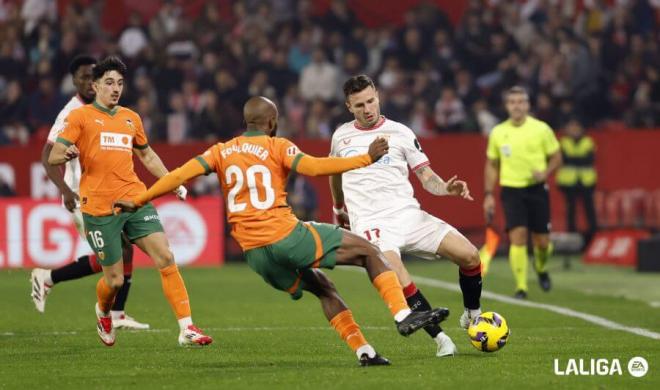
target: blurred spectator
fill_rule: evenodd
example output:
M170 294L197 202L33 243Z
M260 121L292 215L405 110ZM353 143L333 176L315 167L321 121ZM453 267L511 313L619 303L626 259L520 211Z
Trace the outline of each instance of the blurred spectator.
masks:
M129 59L135 58L148 44L148 37L142 22L141 15L134 11L129 18L129 26L120 34L118 45L119 43L120 50L123 56Z
M38 89L29 96L29 108L27 112L28 123L32 129L38 129L43 126L50 128L61 108L66 103L63 97L55 86L54 79L49 75L44 75L38 82Z
M315 189L304 176L292 172L289 177L286 190L287 192L287 202L291 207L295 215L302 221L308 221L315 220L316 218L318 206L318 197Z
M425 99L418 99L414 103L410 118L408 122L409 127L413 130L418 137L429 137L433 136L435 127L432 114L428 104Z
M472 106L472 114L475 120L477 126L477 130L482 134L487 137L495 126L499 123L499 119L495 115L489 111L487 103L485 99L478 99Z
M321 139L330 139L333 130L331 124L330 116L326 104L323 100L318 99L312 102L309 115L305 125L306 133L307 137Z
M299 86L302 97L307 100L321 99L327 102L335 99L336 95L336 87L339 83L338 76L339 76L337 66L327 61L325 53L322 49L318 48L313 51L312 62L303 68L300 80Z
M167 142L171 144L179 144L190 140L191 123L191 119L187 110L184 95L179 92L175 92L170 95L169 102L170 112L166 118L166 124Z
M261 94L278 100L282 106L282 133L298 137L324 137L347 118L341 86L346 78L365 72L377 81L383 110L391 119L413 124L422 135L429 131L427 117L430 113L434 127L446 131L489 131L493 117L503 117L500 93L513 84L527 87L537 115L559 129L574 115L590 127L613 121L636 127L660 127L660 47L658 23L659 2L655 0L519 1L468 0L463 14L450 21L434 1L420 1L397 16L401 24L382 23L377 27L359 10L360 2L343 0L241 0L204 2L199 8L180 1L126 3L127 21L105 32L106 20L101 21L108 0L61 3L51 0L27 0L23 2L0 2L0 120L2 143L36 142L40 126L49 125L61 96L73 93L66 67L72 56L85 51L100 57L113 53L123 56L129 67L122 104L146 113L154 139L169 139L168 129L176 129L176 141L218 139L239 132L243 126L240 113L248 95ZM172 109L171 97L184 102L180 111Z
M454 90L452 87L444 87L442 90L441 95L435 106L435 123L438 129L442 131L460 131L463 123L466 119L466 115L464 106L460 99L458 99Z

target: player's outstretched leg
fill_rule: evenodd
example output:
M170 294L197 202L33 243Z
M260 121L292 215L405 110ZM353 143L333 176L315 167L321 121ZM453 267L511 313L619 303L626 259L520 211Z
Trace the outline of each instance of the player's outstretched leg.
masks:
M432 307L426 298L413 282L398 253L394 251L385 251L384 254L390 266L396 273L400 282L403 286L404 295L409 306L414 311L431 311ZM432 338L437 345L437 349L436 356L441 357L452 356L457 353L457 348L451 339L442 329L438 324L431 324L424 327L425 332Z
M94 254L83 256L61 267L51 270L36 268L32 271L30 280L32 289L31 296L36 309L42 313L45 311L46 298L55 284L62 282L81 278L96 273L101 272L101 267Z
M478 250L463 235L456 231L450 231L443 239L438 247L437 254L447 258L459 266L459 283L463 296L464 308L464 312L460 318L459 323L462 328L467 329L471 320L481 314L480 300L482 288L481 262Z
M449 314L449 309L441 308L420 312L412 312L407 303L395 272L388 267L387 262L381 251L373 244L361 237L348 231L344 231L341 246L336 250L337 265L356 265L366 269L370 279L394 317L397 328L401 335L407 336L428 325L442 322Z
M189 299L185 284L175 262L166 237L163 232L156 232L135 240L135 244L149 256L155 262L159 269L164 293L174 312L180 327L180 332L178 341L181 346L204 345L212 344L213 339L205 334L193 324Z
M339 295L334 285L330 280L321 270L315 269L309 269L303 272L302 282L302 288L312 293L318 297L325 315L329 322L339 335L357 355L360 366L366 366L389 365L389 361L385 358L379 355L367 341L363 335L358 324L354 320L352 313L348 308Z
M139 322L132 317L126 314L124 310L129 293L132 281L133 257L133 246L122 233L122 255L124 266L124 282L116 297L111 310L111 314L114 328L118 329L143 330L149 329L149 324Z

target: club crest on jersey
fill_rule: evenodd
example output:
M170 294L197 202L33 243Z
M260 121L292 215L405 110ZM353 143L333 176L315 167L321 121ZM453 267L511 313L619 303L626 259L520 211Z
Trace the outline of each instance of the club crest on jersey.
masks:
M100 146L102 150L113 150L131 152L132 148L132 135L110 132L100 132Z
M135 128L133 123L132 120L128 119L127 118L126 123L129 127L131 130L135 131Z

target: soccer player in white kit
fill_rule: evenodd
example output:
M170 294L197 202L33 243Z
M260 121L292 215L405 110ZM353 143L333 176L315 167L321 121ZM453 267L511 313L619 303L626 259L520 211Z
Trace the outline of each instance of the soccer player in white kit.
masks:
M92 69L97 62L95 58L85 55L81 55L74 58L69 68L77 93L65 106L58 115L50 131L45 145L42 152L42 163L49 177L62 193L64 206L70 211L76 228L83 239L76 253L76 260L59 268L51 270L37 268L32 271L31 278L32 289L31 296L37 310L43 313L45 309L46 298L55 284L64 281L77 279L89 275L101 272L101 267L86 240L82 216L79 206L79 198L78 194L81 175L81 168L77 157L66 163L64 177L58 167L48 165L48 157L57 137L65 127L65 120L71 111L94 101L95 93L92 87ZM123 249L124 269L124 284L117 296L112 309L113 324L114 328L139 329L149 329L148 324L138 322L133 318L125 314L124 309L131 283L133 249L131 243L124 239Z
M401 253L407 253L425 258L447 257L459 266L459 283L462 291L465 310L459 321L461 327L467 328L471 319L480 314L481 278L481 264L478 251L465 237L449 224L423 211L414 196L413 189L408 177L410 168L417 176L427 191L438 196L453 195L472 200L466 183L454 177L445 182L430 167L430 163L411 129L400 123L385 118L380 112L378 93L372 80L366 74L350 78L343 86L347 107L356 119L342 125L333 134L330 155L344 157L365 153L370 142L379 137L387 137L390 146L389 153L373 165L331 177L330 184L334 205L333 209L338 221L341 225L366 238L380 248L399 278L409 305L414 310L428 310L431 306L413 282L401 260ZM451 356L457 352L456 346L438 325L424 328L438 345L436 356Z

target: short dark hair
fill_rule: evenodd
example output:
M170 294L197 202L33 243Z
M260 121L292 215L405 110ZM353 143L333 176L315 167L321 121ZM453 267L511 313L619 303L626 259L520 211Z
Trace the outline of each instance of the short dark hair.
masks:
M93 57L89 55L77 55L71 62L69 66L69 71L72 76L75 76L75 74L81 66L92 65L97 64L97 60Z
M126 65L119 58L115 56L109 56L104 59L95 66L93 70L93 80L95 81L101 78L107 72L112 71L116 71L126 78L127 69Z
M505 100L506 101L509 96L513 94L521 94L526 95L529 99L529 95L527 91L524 87L520 86L512 86L505 91L503 95L503 100Z
M375 85L371 78L364 74L354 76L349 79L344 83L343 87L343 91L346 99L348 100L349 96L353 94L357 93L369 87L371 87L375 89Z

